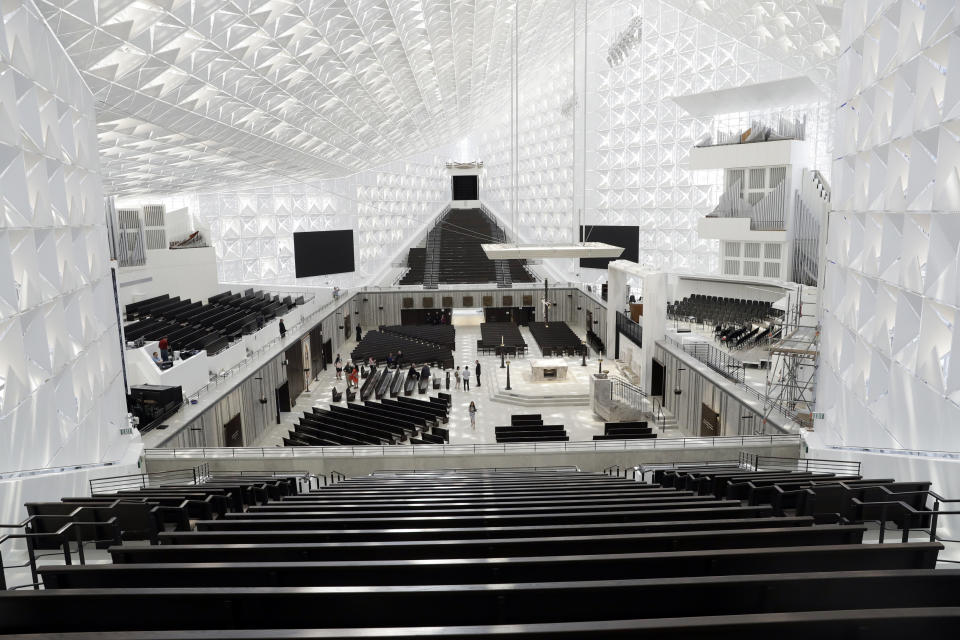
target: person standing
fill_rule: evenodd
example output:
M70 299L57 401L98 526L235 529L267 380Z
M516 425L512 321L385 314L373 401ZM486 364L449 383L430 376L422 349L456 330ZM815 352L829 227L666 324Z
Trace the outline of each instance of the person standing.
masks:
M470 382L471 372L469 366L463 366L463 391L470 391Z
M284 323L282 319L280 319L279 324L279 329L281 340L285 337L286 332L286 328Z
M472 429L476 430L475 415L476 417L477 409L475 403L471 400L468 410Z
M167 361L169 358L169 351L168 353L169 346L168 339L166 336L162 336L158 344L160 352L160 356L162 361Z
M336 380L342 380L343 363L342 362L341 355L338 353L335 362Z
M403 354L402 349L399 349L397 353L396 363L398 368L402 366Z
M348 384L351 384L355 387L359 387L358 372L358 366L352 366Z
M461 372L459 367L455 369L455 389L459 390L461 387Z
M475 370L477 388L481 386L481 366L478 359L475 362Z

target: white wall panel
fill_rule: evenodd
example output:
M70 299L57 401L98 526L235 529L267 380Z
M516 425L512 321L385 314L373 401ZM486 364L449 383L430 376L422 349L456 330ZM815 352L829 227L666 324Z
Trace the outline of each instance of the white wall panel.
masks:
M119 340L105 229L93 96L31 1L4 4L0 35L0 443L0 473L10 473L0 480L0 519L5 522L21 519L23 501L54 497L49 489L83 495L88 473L47 473L22 482L16 471L75 465L97 467L102 476L105 463L118 463L108 469L117 474L136 467L139 437L120 434L127 425Z
M828 446L953 450L960 448L960 377L953 351L958 341L956 325L960 317L957 277L960 239L960 209L957 205L957 133L960 129L960 114L955 110L956 88L960 83L960 6L953 2L929 2L848 0L843 8L843 51L839 64L833 203L827 247L828 268L823 299L823 324L818 406L826 418L817 422L818 439Z

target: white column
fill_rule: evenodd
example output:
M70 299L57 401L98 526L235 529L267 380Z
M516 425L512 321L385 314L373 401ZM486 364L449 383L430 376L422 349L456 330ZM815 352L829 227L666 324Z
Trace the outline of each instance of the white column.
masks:
M613 361L615 357L616 323L616 313L622 310L623 302L626 298L626 290L627 274L624 269L626 265L637 267L635 263L617 260L609 262L608 269L608 289L606 323L607 323L606 358Z
M641 369L642 387L648 394L651 390L652 379L651 373L656 341L663 339L665 335L667 303L667 274L662 272L647 274L643 280L643 315L642 322L643 328L642 347L641 352L642 356Z

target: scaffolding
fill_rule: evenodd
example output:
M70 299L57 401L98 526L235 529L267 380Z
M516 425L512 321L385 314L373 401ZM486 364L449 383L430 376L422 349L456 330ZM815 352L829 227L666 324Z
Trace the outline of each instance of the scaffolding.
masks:
M769 346L770 365L767 371L766 394L771 407L790 417L803 428L812 429L816 394L816 374L819 358L820 327L817 319L815 299L806 301L801 290L797 303L787 310L781 319L780 338Z

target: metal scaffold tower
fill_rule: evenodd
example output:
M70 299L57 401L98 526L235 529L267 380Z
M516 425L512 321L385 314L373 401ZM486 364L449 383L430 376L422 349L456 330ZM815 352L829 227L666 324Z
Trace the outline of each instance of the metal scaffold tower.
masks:
M806 292L801 290L797 303L786 310L783 316L779 339L772 343L769 349L771 363L767 373L766 386L766 395L770 405L796 421L802 428L813 429L813 414L816 397L816 374L819 358L820 325L817 318L815 288L808 287Z

